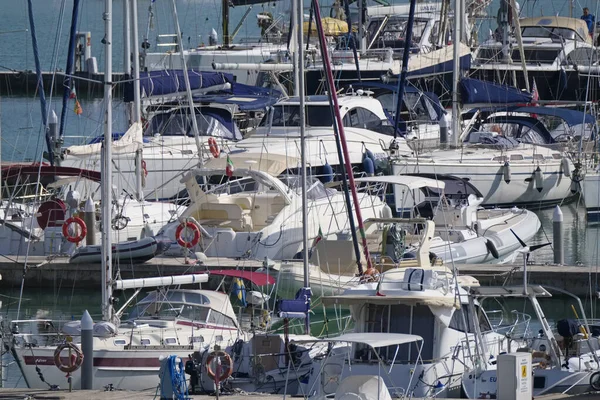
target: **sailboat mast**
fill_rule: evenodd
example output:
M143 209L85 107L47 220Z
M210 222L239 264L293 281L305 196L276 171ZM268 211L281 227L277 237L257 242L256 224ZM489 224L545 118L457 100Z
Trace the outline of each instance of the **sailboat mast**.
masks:
M459 95L458 90L458 84L460 77L460 48L462 24L463 18L461 18L462 12L462 0L455 0L454 21L453 56L452 101L452 129L453 143L455 147L458 147L459 142L459 138L461 134L460 129Z
M112 209L112 198L111 194L112 184L112 170L111 166L112 154L112 0L105 0L105 11L103 17L105 24L105 38L104 36L105 54L104 92L105 106L105 125L102 160L102 188L101 192L102 220L102 246L101 250L102 260L102 312L104 321L111 321L113 316L112 299L112 239L111 235Z
M296 29L298 46L296 51L297 59L298 80L297 85L299 101L300 134L301 140L301 171L302 169L301 179L302 217L303 253L304 287L310 288L308 237L308 224L309 224L307 208L307 167L306 162L305 103L304 66L303 27L303 0L295 0L296 4ZM305 324L306 334L310 334L310 321L308 312L305 319Z
M175 0L172 0L174 23L176 29L177 41L179 48L181 62L186 90L187 99L190 110L190 116L195 140L198 151L200 162L204 159L203 154L202 144L200 140L198 127L195 113L195 109L193 97L190 85L189 76L183 46L182 34L179 23L176 4Z
M132 112L133 121L137 123L141 123L141 103L140 82L139 78L140 72L140 64L138 42L138 19L137 0L125 0L125 2L131 2L131 16L132 38L133 45L132 48L133 76L134 98L134 103ZM144 195L142 181L142 156L143 158L142 149L138 149L135 156L136 178L136 196L138 201L144 201Z

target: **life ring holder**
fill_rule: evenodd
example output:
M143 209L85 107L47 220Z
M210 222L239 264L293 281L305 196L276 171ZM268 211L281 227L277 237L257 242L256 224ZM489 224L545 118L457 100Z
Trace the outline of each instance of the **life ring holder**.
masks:
M65 373L69 374L75 371L80 368L83 362L84 355L82 351L76 345L71 342L66 342L59 345L56 349L53 357L55 366L61 371ZM70 354L69 360L71 365L63 365L60 356L63 351L68 349Z
M216 139L212 137L211 137L208 139L209 149L214 158L219 158L220 154L220 152Z
M178 226L176 231L175 236L177 242L180 246L188 249L193 247L197 245L199 241L200 237L200 230L196 224L190 221L186 221L188 222L183 222ZM182 234L184 229L191 229L193 233L193 238L189 241L185 240Z
M67 241L77 244L85 238L87 234L87 228L85 222L81 218L77 217L69 217L64 223L62 227L62 232ZM69 233L69 229L68 229L71 224L77 224L80 228L80 232L78 236L73 236Z
M207 375L214 381L217 377L215 371L212 370L211 364L215 358L223 360L223 358L225 362L221 361L221 373L218 379L219 383L223 381L230 377L233 371L233 362L229 354L221 350L216 350L218 351L213 351L209 354L207 359L205 365L207 371Z

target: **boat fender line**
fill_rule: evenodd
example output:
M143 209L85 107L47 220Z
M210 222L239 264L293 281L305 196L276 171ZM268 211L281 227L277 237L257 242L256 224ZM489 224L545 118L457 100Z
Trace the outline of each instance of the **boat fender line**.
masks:
M207 374L213 381L217 378L219 382L226 380L232 374L233 370L233 362L229 354L221 350L216 350L218 351L213 351L209 354L205 364ZM217 377L216 374L213 370L211 365L216 358L217 362L217 366L220 360L220 365L221 371L219 376Z
M499 258L499 254L497 249L494 244L490 239L487 239L485 243L485 245L489 253L496 259L498 259Z
M504 164L503 169L503 176L505 183L509 184L511 180L511 171L510 164L507 160Z
M220 155L220 151L215 138L211 137L208 139L209 149L214 158L218 158Z
M53 356L55 366L61 371L69 374L75 371L81 367L83 360L84 356L82 351L76 345L71 342L66 342L59 345L56 349ZM69 365L62 364L61 355L62 351L69 349Z
M600 371L596 371L598 372L594 372L590 377L590 385L594 390L599 391L600 391Z
M62 227L62 231L63 235L66 239L68 241L72 243L76 243L76 244L80 242L86 237L87 233L87 228L85 222L81 218L77 217L71 217L65 221ZM69 226L74 223L80 227L80 233L76 236L72 236L69 231Z
M182 247L191 248L197 245L199 241L200 237L200 231L197 225L190 221L182 222L177 228L175 235L178 244ZM193 236L191 240L187 241L182 235L184 229L189 229L193 232Z
M571 175L570 167L568 158L567 157L563 157L561 161L562 172L566 177L570 177Z
M542 172L539 166L535 169L534 173L534 177L535 187L536 188L538 192L542 192L543 188L543 177Z

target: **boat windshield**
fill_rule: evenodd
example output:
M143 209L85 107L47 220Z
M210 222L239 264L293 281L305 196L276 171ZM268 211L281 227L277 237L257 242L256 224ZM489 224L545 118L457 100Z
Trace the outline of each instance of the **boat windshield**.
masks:
M279 191L279 189L273 186L269 186L269 182L261 180L259 181L251 177L241 177L241 178L230 180L212 187L205 192L217 195L223 195L241 193L255 193L258 191ZM331 196L338 192L334 189L326 188L320 180L315 177L309 177L307 181L307 200L315 200ZM284 175L279 177L283 184L288 186L296 194L301 195L301 177L296 175Z
M151 119L149 124L144 133L144 136L153 136L157 134L164 136L195 136L191 119L187 112L182 111L175 113L161 113L156 115ZM228 120L226 110L214 109L215 112L205 111L196 113L196 118L198 130L200 136L208 136L221 137L228 140L238 140L242 138L238 128L232 121ZM231 118L229 113L229 119Z
M406 35L406 28L408 21L408 16L393 16L389 18L380 18L372 19L368 27L367 34L367 43L373 42L372 48L384 48L403 49ZM412 39L413 45L419 44L425 31L428 19L415 19L413 26ZM385 24L382 30L381 25Z
M539 26L527 26L522 28L522 38L540 38L557 39L561 38L569 40L576 40L576 33L574 30L566 28L559 27ZM577 39L583 40L583 37L577 37Z
M173 292L161 293L153 292L137 304L129 314L128 321L153 319L168 320L181 319L210 324L230 326L236 326L235 321L222 313L211 308L209 299L201 294L197 293L181 292Z
M298 104L282 104L282 105L273 106L272 127L299 127L299 110L300 108ZM312 127L329 127L333 126L332 115L329 105L313 105L307 104L305 117L306 119L306 125ZM260 126L268 126L271 118L268 112L261 121Z

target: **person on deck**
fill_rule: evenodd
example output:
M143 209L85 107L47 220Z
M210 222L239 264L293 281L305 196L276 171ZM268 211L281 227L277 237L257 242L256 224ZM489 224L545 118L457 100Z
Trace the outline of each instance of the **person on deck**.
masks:
M595 17L594 15L589 13L589 9L585 6L583 9L583 14L580 18L585 21L588 27L589 35L593 38L594 33L595 21Z

